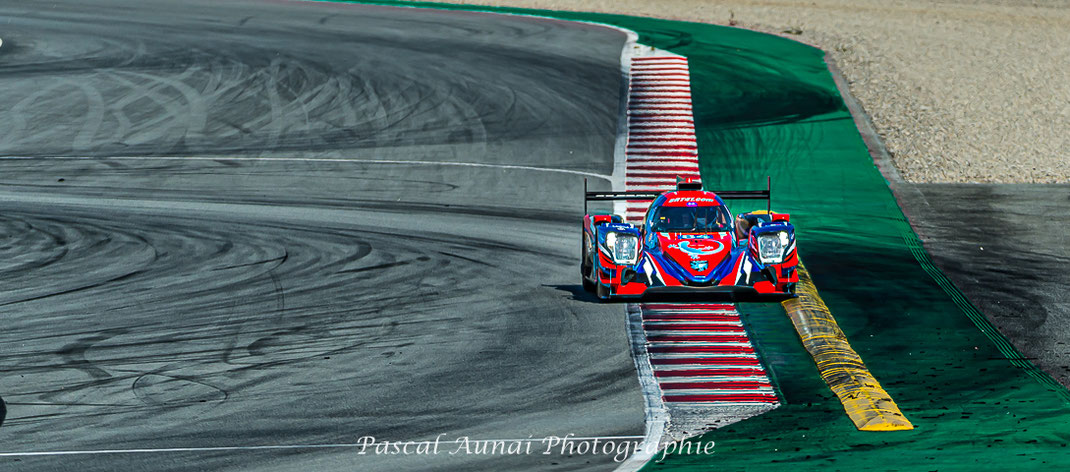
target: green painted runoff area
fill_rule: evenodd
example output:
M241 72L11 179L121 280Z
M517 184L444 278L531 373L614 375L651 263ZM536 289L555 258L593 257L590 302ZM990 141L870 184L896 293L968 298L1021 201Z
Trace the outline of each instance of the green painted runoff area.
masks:
M785 404L774 411L706 434L696 441L716 441L714 455L669 455L666 460L650 462L644 470L963 470L1070 469L1070 393L1022 357L933 266L870 157L824 63L823 51L779 37L721 26L615 15L402 2L369 3L526 14L611 24L638 32L641 42L689 57L695 118L703 181L708 189L761 189L771 175L775 210L790 212L797 228L799 251L821 294L853 346L916 428L908 432L858 432L802 347L790 322L778 304L746 304L741 307L751 335L773 376Z

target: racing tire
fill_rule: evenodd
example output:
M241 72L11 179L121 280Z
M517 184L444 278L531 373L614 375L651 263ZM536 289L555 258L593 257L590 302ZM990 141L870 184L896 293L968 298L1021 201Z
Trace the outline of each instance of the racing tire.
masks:
M581 273L581 280L583 289L589 293L594 293L596 289L594 279L595 275L593 267L593 263L588 263L589 256L586 231L583 234L582 240Z
M581 276L582 286L585 291L591 293L595 291L596 287L595 286L596 284L589 279L586 274Z

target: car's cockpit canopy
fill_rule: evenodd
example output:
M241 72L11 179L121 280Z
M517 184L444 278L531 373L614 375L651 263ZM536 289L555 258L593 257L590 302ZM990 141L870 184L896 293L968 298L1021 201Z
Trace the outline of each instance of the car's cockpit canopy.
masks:
M731 217L727 209L722 205L709 205L707 206L661 206L655 209L651 222L651 231L656 232L712 233L731 231Z

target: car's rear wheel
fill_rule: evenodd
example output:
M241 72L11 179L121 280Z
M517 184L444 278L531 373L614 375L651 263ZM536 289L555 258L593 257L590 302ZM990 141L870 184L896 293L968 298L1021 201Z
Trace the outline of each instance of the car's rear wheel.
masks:
M588 248L587 233L583 233L581 267L581 278L583 289L588 292L595 292L595 275L593 267L593 259L589 253Z
M581 276L583 289L588 292L594 292L596 284L586 275Z

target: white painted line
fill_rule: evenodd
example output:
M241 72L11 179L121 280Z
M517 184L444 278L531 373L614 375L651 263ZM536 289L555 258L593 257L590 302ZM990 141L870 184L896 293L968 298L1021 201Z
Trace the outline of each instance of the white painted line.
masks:
M641 63L654 62L666 60L673 60L686 62L687 60L686 56L679 55L665 51L657 51L661 54L644 56L635 58L634 60Z
M645 103L643 104L635 104L628 112L632 114L637 111L644 111L648 110L659 111L685 111L690 113L694 109L689 105L670 103Z
M693 120L685 119L658 119L642 117L637 117L630 120L629 128L641 128L645 127L650 128L677 128L682 131L694 131L694 124Z
M632 82L632 86L646 90L667 87L691 89L691 85L689 82L677 81L667 81L663 80L655 81L645 81Z
M636 93L640 90L645 91L663 89L669 89L691 91L691 86L689 83L675 82L666 82L660 81L655 83L647 82L643 82L638 84L634 83L632 84L636 89Z
M714 324L710 323L704 324L690 324L670 322L671 323L659 323L648 320L644 320L644 325L646 328L648 336L695 336L699 337L714 336L745 336L746 334L741 325L732 322L721 324ZM704 340L686 341L689 342L707 342ZM691 328L701 326L702 330ZM656 342L664 342L660 338Z
M689 145L697 145L697 141L694 135L682 132L680 133L639 133L629 139L629 144L634 143L676 145L684 144Z
M683 119L692 117L691 112L668 111L647 111L639 110L637 111L629 111L629 115L637 118L660 119L666 120L673 119Z
M685 110L689 112L692 110L691 106L683 103L661 103L649 101L635 101L630 105L629 113L639 110L654 107L664 108L678 110Z
M688 98L675 99L669 98L652 98L650 99L632 99L629 101L629 105L633 105L647 103L669 103L685 105L692 105L692 101Z
M641 67L637 68L636 75L642 74L645 75L690 75L686 65L682 64L653 64L651 65L642 65ZM638 64L632 64L638 66Z
M693 109L682 105L666 104L651 104L644 106L636 106L629 110L628 114L632 116L646 115L665 116L675 116L691 118Z
M643 61L639 62L633 63L633 68L652 69L670 68L679 69L681 68L686 70L688 67L687 63L683 61Z
M629 140L629 147L634 144L641 145L640 147L653 147L651 146L662 144L666 146L697 146L697 141L692 137L681 135L675 138L671 135L657 138L650 137L646 138L642 137L636 137Z
M639 187L661 187L666 186L675 187L676 183L675 177L667 175L663 177L645 178L638 178L634 181L629 180L628 188Z
M632 83L630 93L633 94L638 92L642 92L654 90L677 91L685 91L690 92L691 90L690 86L663 83L645 84L640 84Z
M633 85L631 95L633 95L655 91L662 91L669 92L671 91L686 92L690 93L691 88L686 86L669 85L665 84L649 85L650 86L642 85Z
M685 108L689 110L693 110L690 100L682 99L667 99L663 100L659 99L652 99L650 100L632 100L629 104L629 110L641 109L645 108L656 107L671 108L680 109Z
M645 325L650 326L692 325L729 326L741 326L743 322L737 317L722 320L718 319L694 320L690 319L662 319L658 318L654 319L644 319Z
M690 141L696 141L696 136L692 124L686 123L671 123L666 126L655 126L656 129L640 129L632 130L631 139L650 139L671 138L684 139ZM641 128L650 124L638 122L633 124L635 128Z
M689 142L697 142L695 134L689 128L671 127L663 127L656 130L637 130L633 132L630 139L637 140L676 139L685 140Z
M640 160L634 163L640 162L644 159L653 159L653 162L663 158L670 159L679 159L684 158L695 164L699 164L698 153L693 149L657 148L650 148L646 149L628 150L628 157L634 157Z
M633 100L640 96L656 94L676 94L683 98L691 99L691 91L690 87L678 86L653 86L651 87L636 87L629 92L629 95Z
M671 336L680 337L725 336L746 336L747 332L727 331L705 332L691 330L661 330L653 332L648 332L648 336L654 338L651 343L701 343L712 344L709 342L694 340L681 340L659 339L663 337Z
M680 165L669 166L663 163L657 170L646 167L637 167L634 165L628 166L628 176L642 177L667 176L671 176L675 173L699 173L700 169L698 163L679 163Z
M770 394L775 393L771 387L764 387L756 389L752 388L744 389L668 389L667 395L691 395L714 394Z
M674 118L691 118L693 114L689 111L673 110L666 110L630 110L628 115L638 117L652 117L669 119Z
M634 152L640 154L647 152L654 152L658 153L667 152L697 152L699 148L692 142L680 144L670 144L658 142L644 143L635 144L628 143L628 153Z
M648 102L646 103L633 103L629 110L629 114L634 114L638 112L653 110L657 111L678 112L685 112L690 117L693 110L692 106L679 103L655 103Z
M671 403L675 406L686 406L698 409L711 409L716 408L737 409L743 406L779 405L778 401L731 401L727 402L723 401L691 402L684 402L674 401Z
M749 342L708 342L694 341L676 342L668 343L664 341L652 341L648 343L648 347L670 347L674 348L691 347L715 347L738 348L753 348Z
M691 132L690 126L694 123L683 122L676 120L667 121L665 120L653 120L642 117L634 117L628 129L640 136L648 136L652 133L661 131L679 134L685 134L689 137L695 137Z
M662 139L680 139L692 142L697 140L694 130L691 123L663 123L648 121L633 123L632 128L638 128L630 131L632 131L632 139L642 140L647 139L653 140ZM641 119L636 116L636 120Z
M629 334L633 358L637 371L642 392L645 400L646 430L645 437L635 453L617 467L614 472L634 472L642 468L654 455L661 447L661 442L669 421L669 416L662 396L662 392L653 373L653 367L650 361L650 355L647 351L645 333L642 323L642 310L639 304L627 304Z
M659 173L668 175L674 172L685 172L694 173L700 171L697 160L685 156L677 158L680 160L674 161L665 156L658 156L649 161L636 160L628 165L627 170L627 174L642 174L647 175L655 173ZM637 152L631 154L641 154Z
M719 358L746 358L757 359L756 353L692 353L670 352L650 353L651 359L706 359L711 361L715 361ZM694 369L697 366L714 366L717 368L738 365L742 368L755 368L760 367L756 364L752 365L746 364L741 365L737 364L706 364L695 363L691 364L671 364L674 365L684 365ZM659 365L658 370L660 370L668 365L663 366Z
M660 313L656 315L649 315L644 321L648 323L693 323L697 324L710 323L736 323L740 322L738 316L727 311L711 310L708 313L732 319L730 320L693 320L689 318L681 318L674 316L682 313ZM650 318L655 316L659 318ZM646 310L648 314L650 310ZM670 317L668 318L660 318L662 317Z
M633 147L631 142L628 143L628 151L636 150L637 151L647 149L696 149L694 141L638 141ZM679 143L664 144L664 146L659 146L657 145L666 142L683 142Z
M664 185L662 186L641 186L631 187L633 186L626 187L626 191L647 192L666 192L671 190L676 186L672 185Z
M659 60L650 60L636 61L632 66L641 67L687 67L687 61L668 59Z
M695 142L665 141L659 142L639 143L629 143L628 150L694 150L698 148Z
M637 186L645 185L663 187L675 187L676 183L676 176L669 176L664 178L629 178L629 188L633 187L633 182Z
M680 120L657 120L640 117L632 118L632 123L629 124L629 130L644 136L653 132L664 131L668 132L689 134L690 136L694 136L693 131L693 122L688 122Z
M638 73L656 73L660 74L673 73L685 73L689 72L688 68L684 66L654 65L655 66L643 66L637 67L633 66L633 69Z
M688 69L687 61L658 60L652 61L640 61L633 64L633 67L654 68L679 68Z
M656 86L661 85L690 85L691 81L689 79L675 78L661 78L645 77L643 78L634 78L631 82L632 86L639 85L652 85Z
M640 79L670 78L673 79L686 79L690 80L689 74L685 72L675 73L642 72L641 72L633 75L633 77Z
M693 151L683 150L675 150L669 149L662 151L656 151L652 149L637 151L628 153L628 157L635 157L640 159L647 158L657 161L672 162L672 159L686 159L686 162L693 163L698 163L698 154Z
M751 370L762 370L760 366L756 365L730 364L702 364L695 363L691 364L672 364L660 365L654 370L658 372L682 371L706 369L711 370ZM657 359L663 359L666 357L653 357Z
M737 375L733 376L719 375L698 375L694 376L659 376L665 383L678 382L750 382L759 381L764 382L769 380L765 376L757 375Z
M690 115L675 117L665 117L661 118L656 116L650 117L652 116L637 117L633 118L629 124L631 126L638 124L642 125L643 124L652 122L655 123L675 123L679 126L693 127L694 125L693 117Z
M684 76L688 73L686 69L652 69L643 69L635 72L635 80L632 81L633 86L638 81L645 81L661 79L676 80L685 80Z
M150 161L154 160L175 161L240 161L263 162L323 162L380 165L412 165L473 167L531 171L572 174L608 180L612 180L613 176L591 172L563 169L529 166L481 163L471 162L437 161L358 159L338 158L260 157L230 157L190 156L186 157L176 156L118 156L96 157L60 156L34 157L22 157L0 156L0 160L17 160L22 161L45 160L85 160L92 161L123 160L131 160Z
M628 129L638 136L650 136L650 133L663 132L667 132L683 134L687 134L689 138L695 136L694 131L694 122L683 118L674 117L670 118L663 118L644 116L636 116L631 118Z
M673 167L685 165L698 165L697 159L685 156L683 157L667 157L662 155L652 156L633 155L630 157L636 157L635 164L647 163L656 164L663 163L669 165L670 163Z
M648 162L654 163L665 162L673 165L674 166L695 164L695 159L681 158L675 160L667 158L661 156L653 158Z
M632 99L649 98L683 98L690 99L691 95L689 91L667 91L663 92L653 91L642 91L629 94Z

